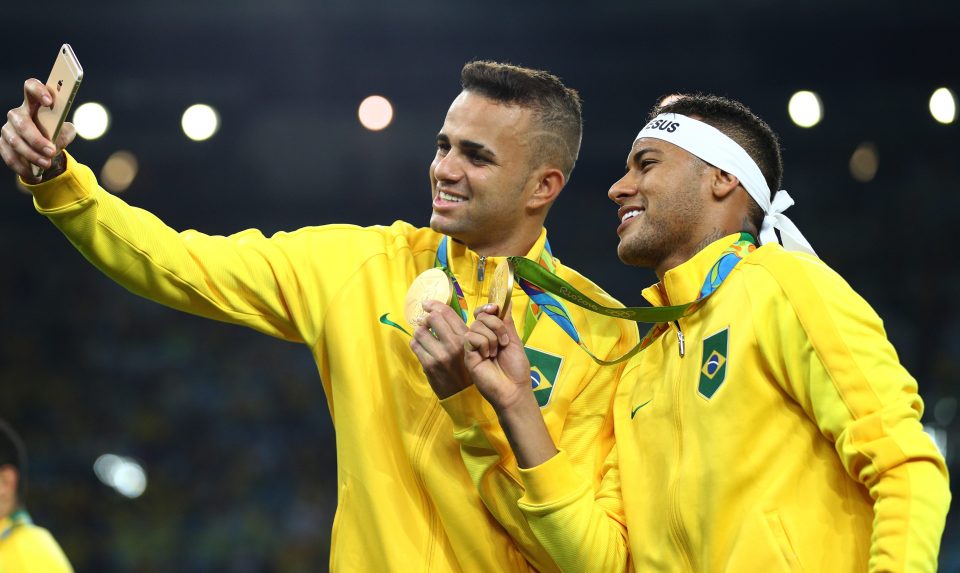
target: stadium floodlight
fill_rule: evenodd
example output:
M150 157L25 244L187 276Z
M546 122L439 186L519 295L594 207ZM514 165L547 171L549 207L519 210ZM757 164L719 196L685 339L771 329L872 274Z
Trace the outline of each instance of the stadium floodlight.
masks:
M378 131L384 129L392 122L393 116L393 107L389 100L382 96L378 95L371 95L363 100L358 109L358 116L362 125L369 130L374 131Z
M110 121L110 117L108 111L102 104L95 102L88 102L81 105L74 111L72 121L80 137L87 140L94 140L104 135L109 127Z
M945 87L941 87L934 91L929 100L929 109L931 114L936 121L942 124L951 124L956 120L957 110L957 98L953 91Z
M788 112L793 122L800 127L808 128L816 125L822 120L823 114L823 106L819 95L811 91L803 90L793 94L788 103Z
M220 123L218 112L211 106L204 104L194 104L187 108L182 115L181 124L183 130L187 137L195 141L203 141L212 137L218 130Z

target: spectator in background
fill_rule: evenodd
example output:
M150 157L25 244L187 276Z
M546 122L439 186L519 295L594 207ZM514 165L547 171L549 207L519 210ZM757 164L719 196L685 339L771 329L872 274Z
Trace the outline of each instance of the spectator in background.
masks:
M50 573L73 572L72 567L63 552L50 533L45 529L34 525L25 507L26 476L27 462L25 445L15 431L4 421L0 419L0 570L4 573L22 573L35 572Z

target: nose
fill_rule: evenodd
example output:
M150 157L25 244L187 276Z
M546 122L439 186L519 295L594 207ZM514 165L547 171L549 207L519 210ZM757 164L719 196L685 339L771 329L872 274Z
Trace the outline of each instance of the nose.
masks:
M628 198L636 195L637 191L636 187L629 179L630 173L627 173L612 185L608 191L608 196L614 203L621 204Z
M449 151L442 156L438 153L433 162L433 170L434 176L438 181L450 183L454 183L458 181L462 178L462 171L459 167L453 151Z

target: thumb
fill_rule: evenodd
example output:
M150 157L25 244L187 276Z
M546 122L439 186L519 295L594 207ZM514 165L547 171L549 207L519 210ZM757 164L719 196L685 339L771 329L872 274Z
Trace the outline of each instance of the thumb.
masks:
M58 150L65 149L75 138L77 134L75 126L69 122L64 122L59 133L58 139L55 143Z

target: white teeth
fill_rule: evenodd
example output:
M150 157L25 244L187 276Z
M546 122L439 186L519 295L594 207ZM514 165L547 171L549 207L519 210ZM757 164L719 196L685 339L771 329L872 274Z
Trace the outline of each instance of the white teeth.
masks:
M439 196L442 200L453 202L461 202L465 199L440 191Z
M624 214L621 220L621 224L627 220L640 215L642 211L640 210L631 210Z

